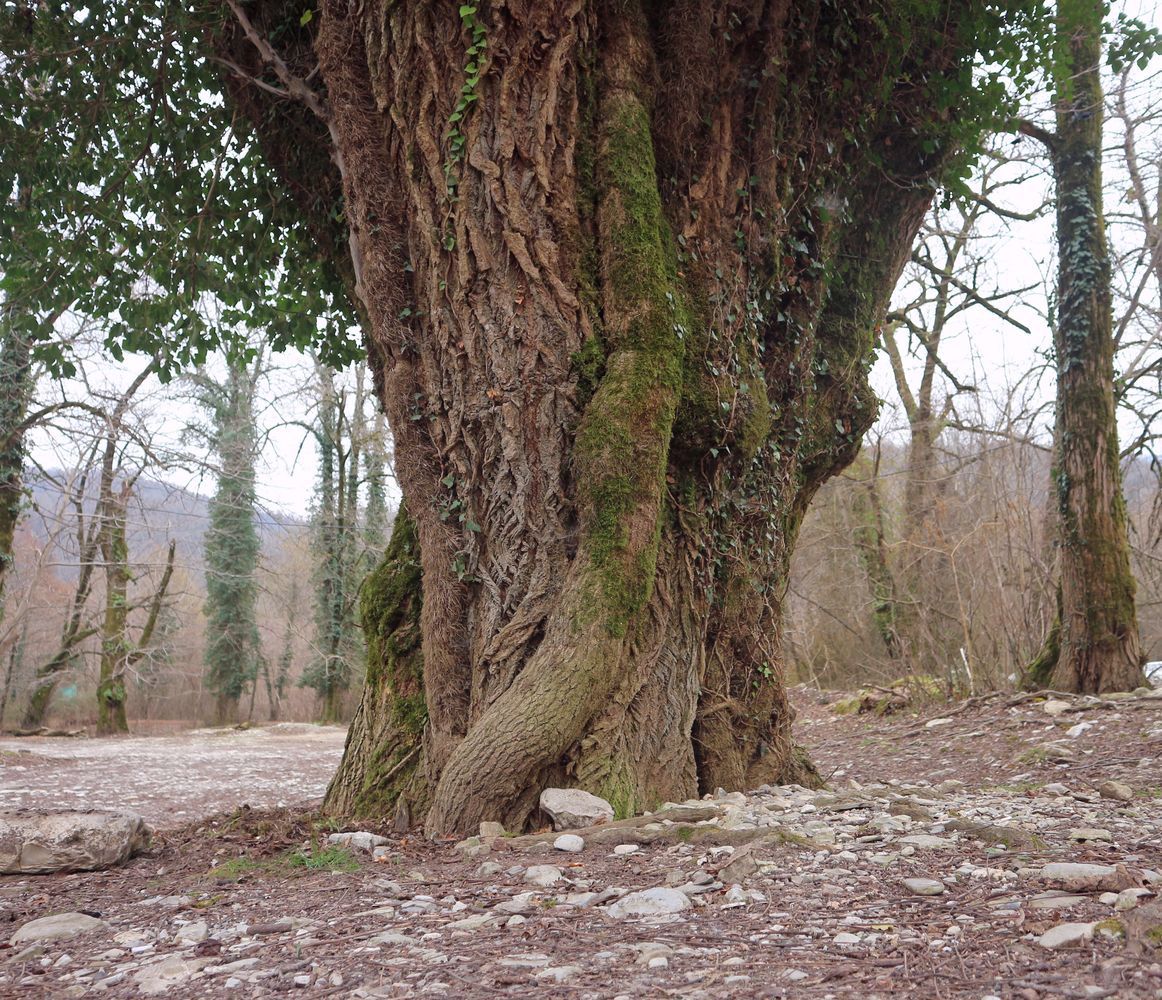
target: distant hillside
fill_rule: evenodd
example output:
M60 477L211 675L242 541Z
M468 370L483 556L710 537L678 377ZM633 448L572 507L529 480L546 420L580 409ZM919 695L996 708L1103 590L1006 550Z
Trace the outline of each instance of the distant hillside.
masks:
M177 543L177 562L194 573L202 573L204 536L209 524L209 498L185 488L155 479L143 477L136 484L129 510L129 543L131 552L140 553L162 548L173 538ZM25 519L25 527L42 545L55 535L62 563L76 557L75 514L67 508L60 487L47 476L66 481L67 473L48 469L48 476L30 471L26 484L30 497L31 507ZM296 536L307 529L307 520L296 515L259 510L258 528L264 551L271 552L281 547L289 535ZM89 486L84 505L86 516L91 515L96 503L96 487ZM66 579L73 575L63 568L57 574Z

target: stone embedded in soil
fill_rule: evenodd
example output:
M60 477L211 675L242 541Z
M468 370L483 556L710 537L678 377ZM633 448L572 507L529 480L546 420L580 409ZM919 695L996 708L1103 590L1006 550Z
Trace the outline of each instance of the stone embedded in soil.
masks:
M46 942L65 939L93 930L106 928L108 925L103 921L87 914L76 912L69 912L44 917L27 922L17 929L10 939L12 946L37 942Z
M1037 943L1048 949L1053 949L1091 940L1093 935L1096 924L1092 922L1088 923L1069 922L1061 924L1049 929L1037 938Z
M1047 714L1053 717L1059 716L1070 710L1072 706L1070 702L1056 699L1051 699L1042 704L1042 710Z
M543 887L552 886L563 878L561 869L550 865L535 865L529 867L524 874L524 882Z
M905 878L903 882L904 887L914 894L926 896L933 896L942 894L946 888L942 881L925 878Z
M169 992L173 987L184 983L190 979L212 960L208 958L183 958L174 954L138 970L133 977L138 986L139 993L143 995L159 995Z
M572 853L581 852L584 848L585 844L583 838L574 834L564 834L554 840L553 847L558 850Z
M636 844L621 844L615 846L613 849L613 854L619 856L629 855L637 852L640 850L640 846Z
M541 794L539 801L540 808L551 818L555 831L578 829L611 821L614 817L614 810L608 801L581 789L573 788L546 788Z
M920 849L929 850L944 850L956 847L955 842L949 839L927 834L918 834L901 837L900 842L904 844L908 844Z
M1115 909L1119 911L1123 911L1133 909L1137 906L1142 898L1154 895L1150 890L1143 888L1128 888L1118 893L1113 904Z
M657 887L630 893L606 907L604 912L617 919L634 916L657 916L674 914L689 908L691 904L689 897L684 893L672 888Z
M1113 839L1110 831L1104 829L1094 828L1075 828L1070 830L1069 837L1072 840L1086 842L1109 842Z
M1040 874L1043 879L1054 882L1067 889L1083 889L1096 888L1097 881L1108 879L1116 875L1116 868L1110 865L1064 862L1053 862L1042 867Z
M1134 792L1132 787L1126 783L1114 780L1108 780L1101 783L1098 787L1099 794L1104 798L1124 802L1132 802L1134 798Z
M351 849L370 852L373 848L385 846L389 843L387 838L366 831L337 832L328 836L328 843L339 846L347 847Z
M205 940L208 935L208 928L205 920L199 920L181 926L176 932L175 936L179 942L190 944L197 944Z

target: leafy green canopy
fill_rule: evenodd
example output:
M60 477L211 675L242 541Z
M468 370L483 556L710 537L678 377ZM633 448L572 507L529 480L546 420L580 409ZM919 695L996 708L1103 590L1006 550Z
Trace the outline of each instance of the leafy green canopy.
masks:
M361 353L350 333L355 317L334 269L318 258L302 216L260 154L244 117L223 98L223 74L234 72L212 56L212 43L232 14L225 3L124 0L0 0L0 293L17 328L34 342L37 356L58 372L70 369L67 349L53 331L55 321L66 309L101 321L114 358L127 349L159 354L163 375L198 363L216 347L245 355L244 327L263 328L272 347L314 347L325 362L339 366ZM965 153L942 180L954 192L968 174L979 135L1011 113L1019 96L1051 74L1054 58L1054 3L1023 0L883 0L884 39L864 39L865 44L917 45L907 26L940 23L954 9L962 14L978 59L941 83L945 122L933 133L931 153L950 141ZM301 2L266 0L271 45L309 50L313 19ZM1157 48L1157 32L1123 15L1110 23L1109 61L1116 67ZM464 5L460 13L474 33L476 6ZM342 204L322 206L335 224L342 220Z
M87 4L22 1L0 3L0 289L11 322L34 343L36 355L58 373L71 370L67 348L54 332L55 321L65 310L100 320L115 359L127 350L159 354L164 376L199 363L215 348L246 355L244 327L265 329L274 348L315 346L330 363L343 364L361 353L350 333L354 317L340 283L323 263L283 188L264 167L247 125L222 97L222 67L208 56L205 40L222 14L206 5L130 0L94 0Z

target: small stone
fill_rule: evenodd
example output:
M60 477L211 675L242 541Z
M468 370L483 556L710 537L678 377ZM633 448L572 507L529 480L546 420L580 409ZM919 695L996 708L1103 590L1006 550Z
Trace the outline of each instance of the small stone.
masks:
M691 904L689 897L684 893L672 888L658 887L627 894L605 908L606 913L617 919L633 916L655 916L673 914L689 908Z
M208 928L205 921L197 921L183 925L178 929L175 936L179 942L189 945L197 944L205 940L208 935Z
M24 924L11 936L10 943L14 946L20 944L35 942L43 942L66 939L88 931L105 928L109 926L103 921L83 913L68 912L36 919Z
M540 808L551 818L555 831L568 830L582 828L611 821L614 817L614 811L609 802L597 796L578 788L546 788L541 794L539 801Z
M135 973L134 978L138 985L139 992L144 995L157 995L166 993L174 986L189 980L201 967L207 963L209 959L195 959L189 960L173 955L153 964L146 966Z
M1069 839L1084 842L1108 842L1112 841L1112 834L1107 830L1096 828L1075 828L1070 830Z
M788 969L784 974L785 978L793 982L799 982L810 977L808 973L798 969Z
M475 870L474 874L478 877L491 877L498 874L502 871L502 866L495 862L487 861L481 863Z
M673 949L667 944L660 942L648 942L634 946L638 952L637 964L642 965L648 965L654 959L660 957L668 958L673 953Z
M255 957L238 960L217 966L206 966L202 971L208 976L217 976L228 975L248 969L252 968L259 963L259 959Z
M585 844L583 838L574 834L564 834L554 840L553 845L554 848L561 851L574 853L583 851Z
M293 979L294 985L300 987L310 987L312 980L312 976L305 974L295 975Z
M500 913L517 914L531 913L536 906L534 892L524 892L516 895L510 899L497 904L493 909Z
M1088 901L1088 897L1061 891L1052 891L1035 895L1027 900L1026 904L1029 908L1042 910L1055 909L1068 909L1082 904Z
M923 878L907 878L903 880L904 887L914 894L925 896L935 896L944 893L946 887L944 883L938 880Z
M1070 710L1072 706L1070 702L1056 699L1051 699L1042 704L1042 710L1047 714L1053 717L1059 716Z
M669 961L667 957L658 955L649 959L646 966L651 969L663 969L669 967Z
M1092 891L1098 889L1112 889L1121 887L1107 884L1118 877L1118 869L1114 866L1084 863L1055 862L1043 866L1040 871L1041 878L1065 889L1077 891Z
M548 887L553 885L563 877L561 869L550 865L535 865L528 868L524 875L524 882L543 887Z
M1118 893L1114 904L1114 908L1119 911L1131 910L1137 907L1141 898L1148 896L1153 895L1152 891L1142 888L1129 888Z
M925 724L925 729L933 729L945 726L954 722L954 719L950 718L938 718L927 721Z
M900 838L900 842L920 849L931 850L942 850L954 848L957 844L950 839L924 834L916 834Z
M860 944L861 940L858 935L847 932L840 932L833 937L833 943L840 946L851 946Z
M374 848L384 846L388 844L387 838L365 831L335 833L328 836L328 843L333 845L347 847L351 849L369 852Z
M537 980L551 980L558 983L564 982L569 979L577 975L582 971L579 966L571 965L566 966L553 966L545 968L536 973Z
M488 840L506 836L506 832L502 824L496 822L484 821L479 824L479 835L482 840Z
M520 969L540 969L546 967L550 960L548 954L533 952L524 954L513 955L500 959L498 963L501 967Z
M1054 949L1072 944L1091 940L1094 932L1095 923L1079 923L1071 922L1061 924L1049 929L1036 939L1038 944L1048 949Z
M1093 722L1081 722L1069 728L1066 732L1066 736L1073 740L1078 738L1094 727Z
M1108 780L1101 783L1098 788L1100 795L1104 798L1124 802L1132 802L1134 798L1134 792L1131 786L1122 782L1114 780Z
M626 856L637 852L640 850L640 846L636 844L621 844L616 846L612 849L614 854L620 856Z

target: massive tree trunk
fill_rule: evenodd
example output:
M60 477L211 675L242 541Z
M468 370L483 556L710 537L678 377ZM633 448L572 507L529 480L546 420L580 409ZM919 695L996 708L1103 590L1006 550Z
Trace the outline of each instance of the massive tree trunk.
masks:
M1129 690L1144 682L1120 468L1115 404L1110 264L1104 227L1101 170L1104 105L1100 76L1103 5L1095 0L1061 0L1058 11L1059 54L1056 69L1056 135L1040 137L1048 144L1056 182L1058 258L1058 322L1053 336L1057 367L1054 486L1057 500L1057 533L1060 552L1059 620L1030 671L1030 680L1056 689L1086 693Z
M324 122L314 133L337 165L349 238L348 274L365 320L370 358L396 443L396 472L409 508L364 601L373 654L363 702L326 805L335 812L394 809L435 834L474 830L482 819L524 825L545 785L578 784L608 798L622 814L718 787L819 779L791 738L792 712L784 695L781 614L791 550L807 504L823 480L851 461L877 407L865 381L876 327L929 200L947 121L928 82L941 73L963 73L957 10L939 10L938 27L917 23L911 6L896 24L878 4L574 3L323 5L310 27L288 42L284 11L232 7L236 21L218 41L235 65L299 94L316 61L327 95L304 98ZM259 126L264 149L312 220L328 254L341 246L317 206L335 193L336 173L307 182L309 121L236 77L231 96ZM265 40L279 23L281 55Z

